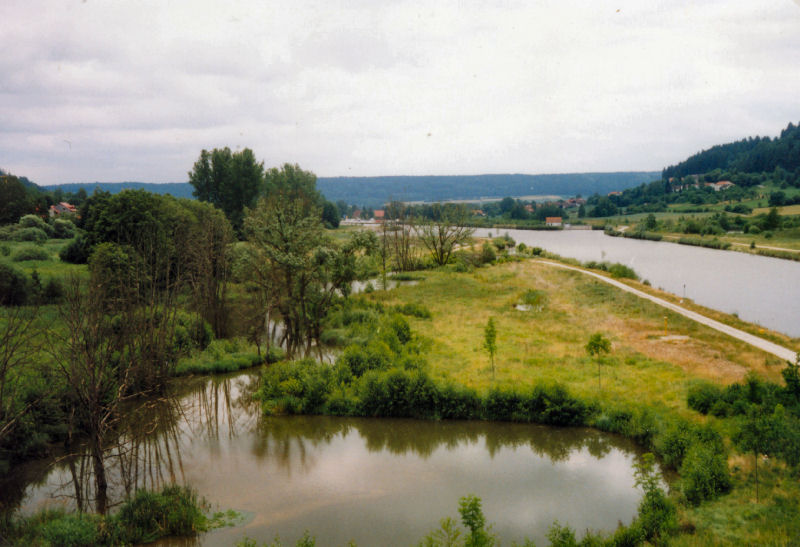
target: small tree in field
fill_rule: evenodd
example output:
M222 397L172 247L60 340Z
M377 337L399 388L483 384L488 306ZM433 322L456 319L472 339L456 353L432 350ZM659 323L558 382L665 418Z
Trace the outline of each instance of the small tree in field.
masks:
M595 333L590 338L585 348L589 356L597 359L598 369L598 384L600 390L601 388L601 363L600 356L604 354L609 354L611 347L610 341L600 333Z
M493 318L489 318L484 330L484 348L489 352L492 371L493 379L495 378L494 356L496 352L496 328Z

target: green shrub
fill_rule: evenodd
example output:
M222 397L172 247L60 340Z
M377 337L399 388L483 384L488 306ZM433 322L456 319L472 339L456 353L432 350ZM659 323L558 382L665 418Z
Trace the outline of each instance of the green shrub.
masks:
M697 443L689 447L680 470L683 493L690 502L696 505L705 500L713 499L730 489L731 484L727 461L724 454L713 450L710 446L701 443Z
M608 271L612 277L617 278L638 279L638 276L633 269L625 265L616 263L610 266Z
M118 521L124 532L126 543L148 543L165 536L193 536L207 527L207 520L202 513L200 503L195 492L187 487L172 485L164 488L161 492L137 491L133 498L122 506L117 516Z
M484 242L481 249L479 260L481 264L491 264L497 259L497 255L494 246L488 242Z
M530 306L535 309L540 310L543 308L546 303L547 299L547 293L540 290L532 289L525 292L522 296L522 300L523 304Z
M422 304L412 303L405 303L407 304L398 305L393 308L396 311L404 315L425 319L430 319L432 315L429 309Z
M26 245L18 248L11 257L12 261L16 262L29 261L47 261L51 258L49 252L43 248L33 245Z
M64 546L91 546L104 543L99 527L103 519L97 515L77 514L62 514L43 523L35 535L51 545Z
M76 232L76 228L72 221L65 219L57 219L53 222L52 231L52 237L59 239L70 239L74 237Z
M48 240L48 234L42 229L33 227L17 229L13 235L14 240L18 241L37 242L42 243Z
M22 216L17 224L23 229L30 228L37 228L45 232L48 238L53 236L53 227L40 217L35 215L30 214Z
M689 386L687 401L689 407L703 414L707 414L715 403L721 398L723 392L723 388L709 382L702 381L698 381Z
M6 245L0 245L0 256L9 256L11 252L10 246Z
M86 264L91 253L91 248L87 239L82 235L78 235L65 247L60 251L59 256L62 261L75 264Z
M28 299L29 293L29 280L27 276L16 268L7 264L0 263L0 305L5 306L15 306L24 305Z

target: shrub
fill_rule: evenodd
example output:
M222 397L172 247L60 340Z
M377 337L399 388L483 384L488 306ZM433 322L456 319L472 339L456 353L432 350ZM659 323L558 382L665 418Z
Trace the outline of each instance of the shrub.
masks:
M615 278L619 278L638 279L638 276L633 269L625 265L616 263L610 266L608 270L611 275Z
M723 392L723 388L709 382L699 381L689 387L687 401L689 407L703 414L707 414L712 407L721 397Z
M39 228L31 227L29 228L23 228L15 231L13 237L17 241L39 242L43 243L49 238L46 232Z
M489 264L493 262L497 259L497 255L494 246L488 242L484 242L479 256L479 260L481 264Z
M18 248L13 254L11 258L13 262L31 261L35 260L40 261L46 261L51 259L50 254L44 249L40 247L32 245L26 245Z
M9 256L11 252L10 246L6 245L0 245L0 256Z
M53 224L53 228L52 237L59 239L70 239L75 236L76 228L72 221L65 219L56 219Z
M203 514L195 492L189 488L176 485L166 486L160 493L141 490L136 492L133 498L122 506L117 516L118 521L124 532L126 543L148 543L165 536L192 536L205 529L208 521Z
M62 514L48 520L38 528L36 535L51 545L68 546L89 546L104 543L99 528L102 518L96 515L78 514Z
M543 308L547 300L547 293L540 290L533 289L525 292L522 296L522 300L523 304L528 305L535 309L540 310Z
M730 489L731 483L726 459L724 453L717 452L710 447L701 443L697 443L689 447L680 470L683 493L690 502L696 505L705 500L713 499Z
M25 304L28 298L29 292L29 281L27 276L16 268L4 263L0 263L0 305L7 306L16 306Z
M59 254L60 259L65 262L76 264L86 264L91 253L91 249L88 240L82 235L78 235L65 247L61 251Z
M51 237L53 233L53 228L45 221L42 218L35 215L30 214L22 216L18 223L21 228L37 228L43 231L49 237Z
M394 310L404 315L411 316L423 319L430 319L432 315L429 309L422 304L412 303L406 303L406 304L394 306Z

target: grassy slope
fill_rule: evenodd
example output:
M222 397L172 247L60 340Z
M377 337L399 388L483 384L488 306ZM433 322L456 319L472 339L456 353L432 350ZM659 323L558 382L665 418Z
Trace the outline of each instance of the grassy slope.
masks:
M506 385L552 380L563 383L578 394L593 396L598 394L597 365L587 357L584 346L592 333L601 331L613 342L612 354L604 359L602 396L632 402L658 402L685 413L687 387L692 378L705 378L725 384L742 380L750 369L774 381L778 380L782 363L749 346L636 297L575 272L563 271L528 260L480 270L472 274L428 273L425 282L415 287L402 287L388 293L376 293L373 297L386 303L415 302L426 305L433 313L433 321L413 320L413 328L431 340L429 356L433 373L479 388L488 388L492 383L488 357L483 347L483 330L490 316L495 318L498 331L497 384ZM548 302L542 311L518 311L514 307L529 288L547 292ZM667 335L687 338L664 339L665 315L667 319Z

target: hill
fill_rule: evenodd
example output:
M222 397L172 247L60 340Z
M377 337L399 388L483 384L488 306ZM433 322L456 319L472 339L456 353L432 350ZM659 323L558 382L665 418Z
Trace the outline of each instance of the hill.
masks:
M360 205L377 206L394 199L404 201L436 201L512 197L535 195L591 195L595 193L606 194L611 191L622 190L659 178L659 172L620 172L616 173L580 173L535 175L513 174L460 175L456 176L393 176L371 177L338 177L318 179L318 187L326 198L332 201L342 200Z
M659 172L620 172L616 173L584 173L539 175L503 174L444 176L319 177L316 186L329 201L343 200L348 203L375 207L393 199L405 201L441 201L450 200L512 197L532 195L590 195L597 193L604 195L611 191L620 191L659 178ZM191 198L193 189L189 183L148 183L134 182L112 183L95 182L91 183L73 183L46 186L50 191L60 187L64 192L75 192L82 187L90 194L96 188L116 194L124 189L137 189L142 188L155 193Z
M730 143L717 145L693 155L684 161L663 170L662 178L667 179L674 177L679 178L694 174L701 174L716 170L749 173L771 172L779 168L788 171L797 171L800 167L800 127L790 123L776 138L764 137L751 137Z

